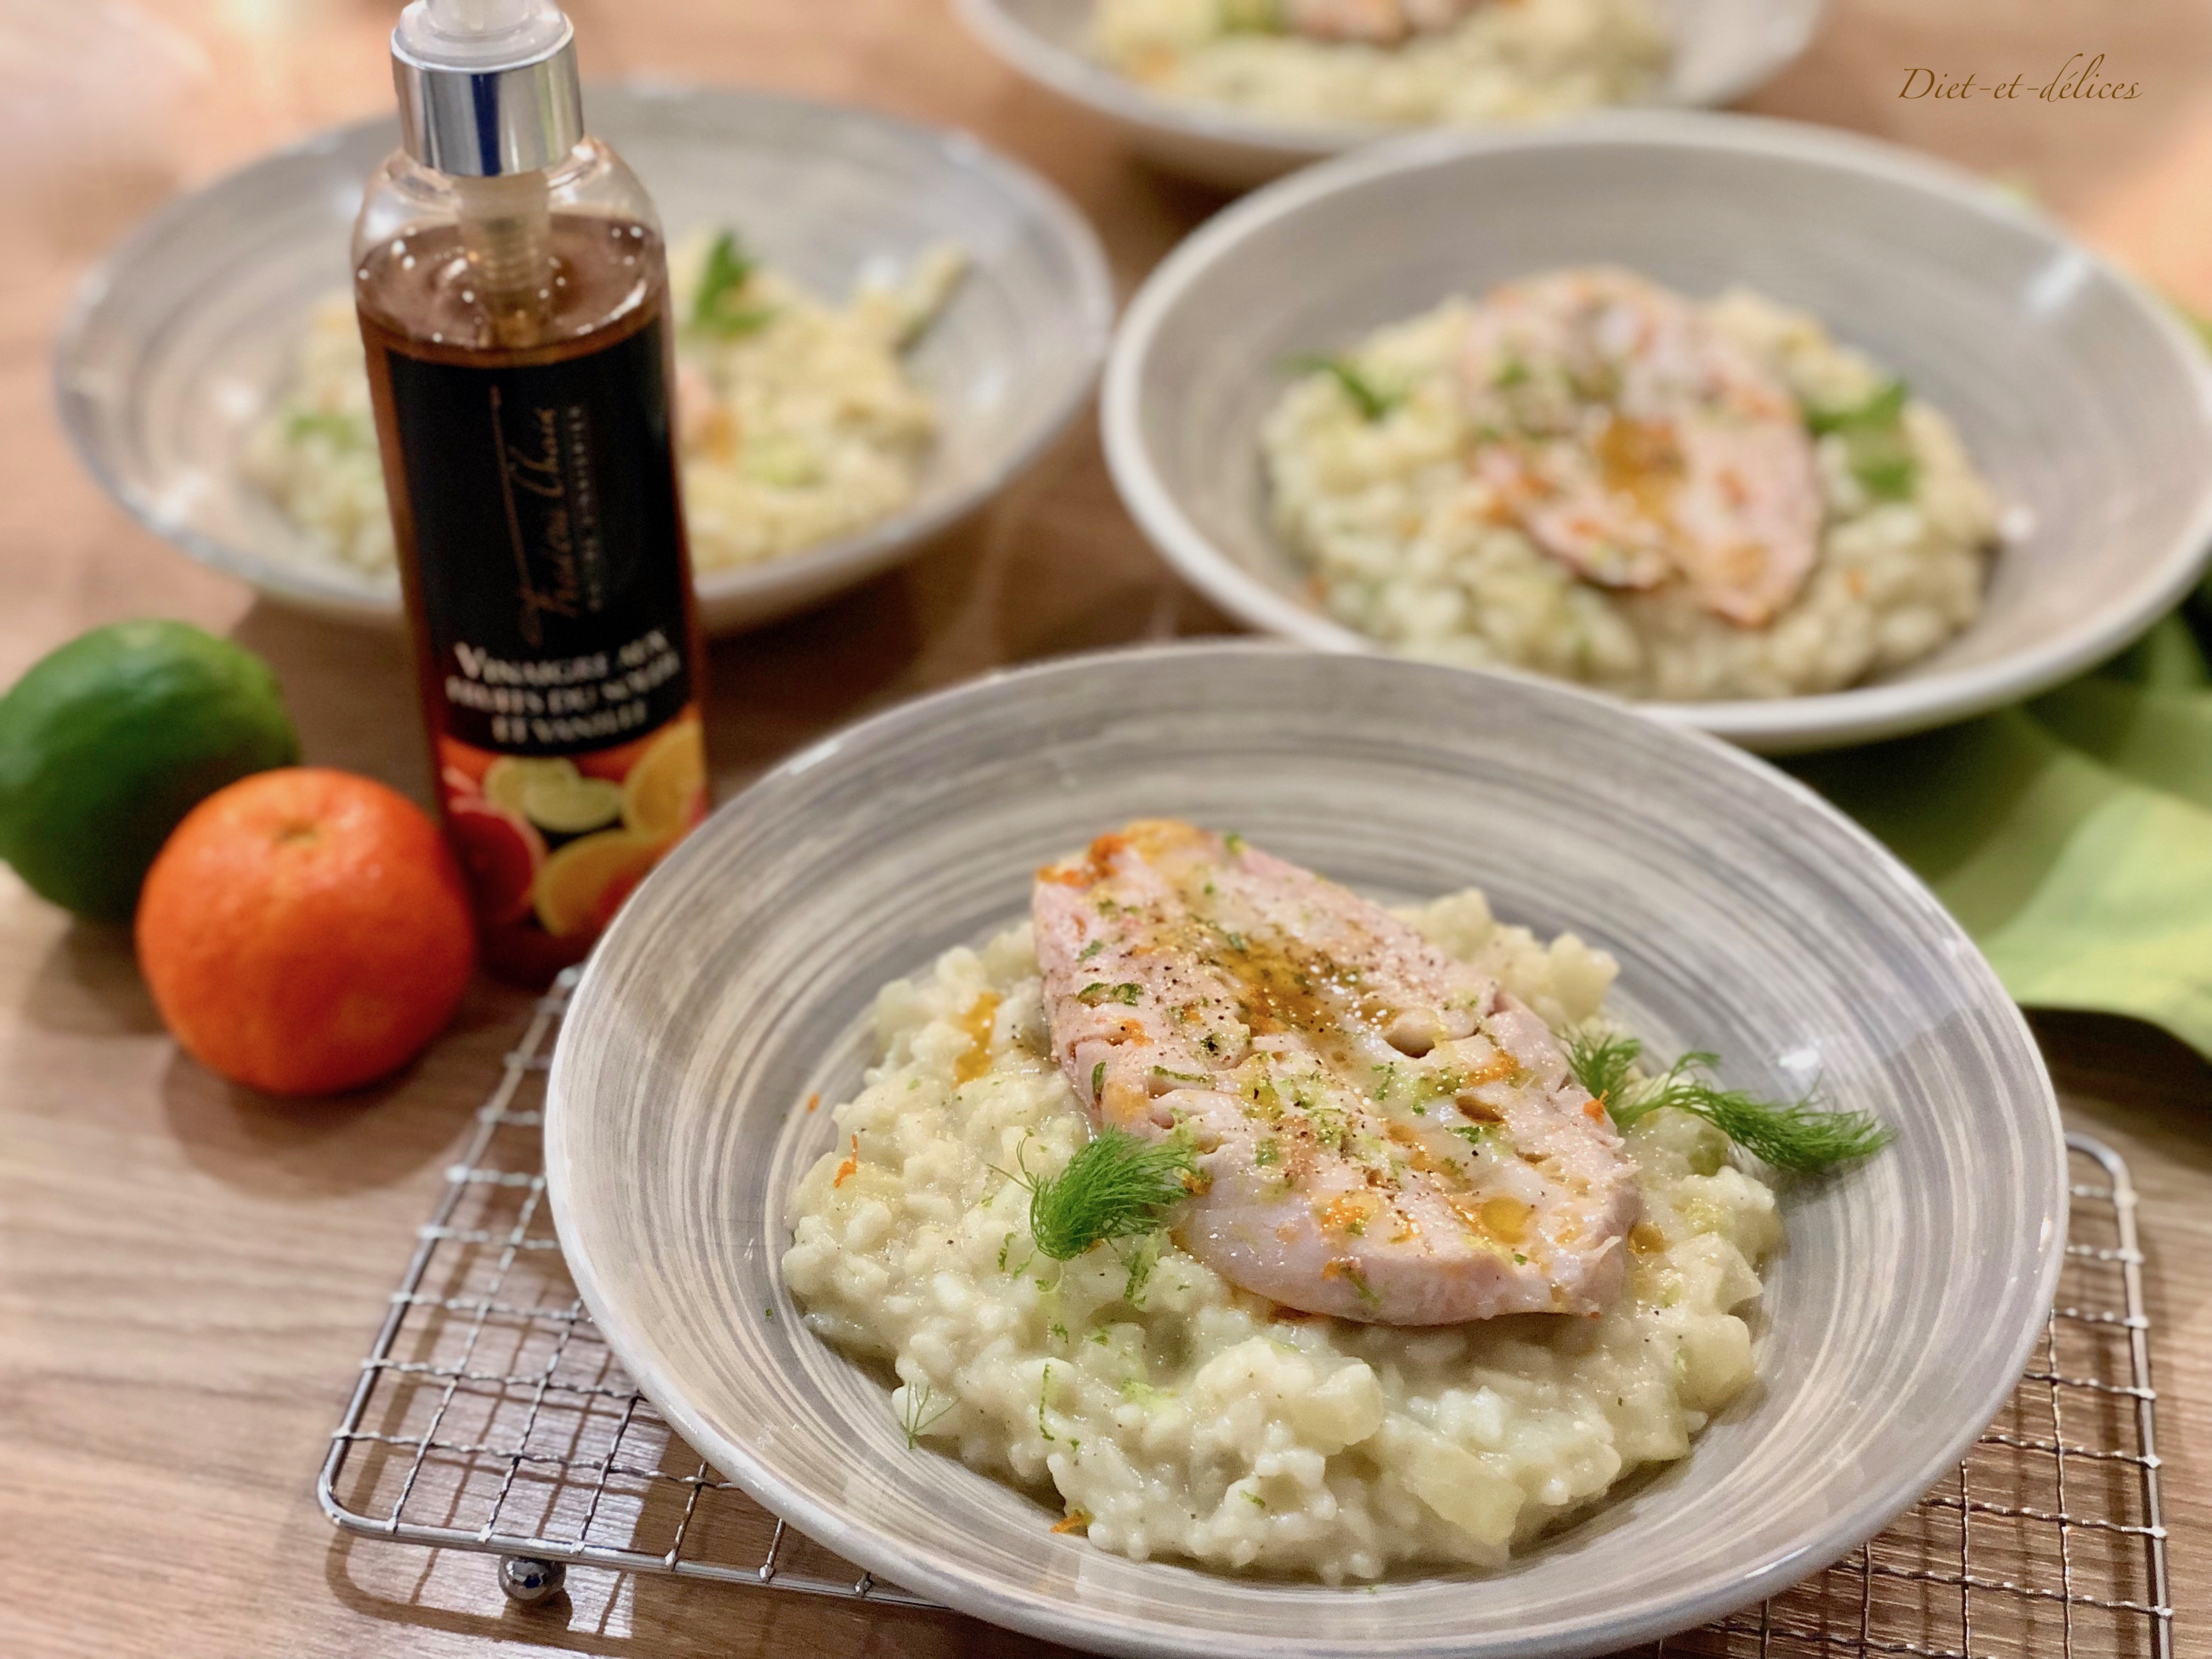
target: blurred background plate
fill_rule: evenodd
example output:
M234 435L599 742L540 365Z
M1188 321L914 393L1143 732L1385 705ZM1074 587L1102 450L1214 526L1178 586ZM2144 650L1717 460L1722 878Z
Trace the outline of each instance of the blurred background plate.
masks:
M1961 170L1856 135L1746 116L1637 111L1535 131L1420 135L1323 165L1259 191L1210 222L1161 264L1128 307L1106 376L1103 433L1115 484L1148 538L1188 580L1247 624L1328 650L1380 648L1322 613L1268 523L1258 434L1294 356L1332 349L1452 295L1567 264L1619 264L1702 300L1736 283L1820 319L1840 343L1863 350L1950 418L2007 515L1979 619L1941 649L1891 678L1839 691L1759 701L1639 704L1645 710L1774 753L1870 740L1959 720L2043 690L2119 649L2174 604L2201 570L2212 538L2212 362L2168 308L2048 221Z
M952 0L956 12L980 41L1023 76L1108 120L1138 153L1164 168L1227 188L1249 187L1310 162L1401 132L1405 129L1297 121L1156 94L1097 60L1085 47L1095 0ZM1821 15L1823 0L1658 0L1674 50L1668 73L1652 101L1676 106L1713 106L1734 102L1776 74L1804 50Z
M1574 690L1376 657L1324 656L1248 641L1073 659L980 682L884 713L787 761L683 843L626 904L586 969L552 1066L545 1129L549 1199L575 1282L611 1345L684 1439L752 1495L848 1559L975 1615L1090 1649L1218 1659L1606 1653L1754 1601L1844 1554L1946 1473L2009 1393L2046 1314L2063 1247L2067 1193L2057 1109L2027 1027L1971 943L1922 886L1865 835L1800 787L1733 750ZM1051 1529L1058 1511L903 1439L882 1382L809 1333L781 1282L788 1194L837 1130L801 1101L848 1099L860 1084L878 988L1025 915L1033 869L1132 817L1164 812L1228 828L1386 901L1425 898L1477 883L1503 918L1549 934L1570 928L1620 959L1617 1012L1662 1051L1718 1050L1734 1085L1790 1097L1820 1079L1836 1105L1879 1112L1899 1139L1865 1167L1785 1194L1789 1249L1770 1265L1756 1338L1761 1382L1709 1426L1690 1455L1498 1573L1402 1577L1369 1589L1237 1577L1112 1555Z
M765 259L818 295L840 301L865 270L892 275L937 242L956 240L973 263L951 303L906 358L942 424L915 499L896 514L856 533L786 557L697 576L702 619L710 629L735 629L788 613L887 568L997 493L1062 429L1091 387L1114 316L1111 287L1095 234L1054 187L971 138L859 110L748 91L599 86L586 90L586 120L629 161L650 191L672 239L698 225L733 225ZM398 587L314 559L279 511L238 469L246 435L276 395L310 312L330 295L349 290L349 236L364 179L397 144L396 127L382 118L349 125L271 155L167 206L88 277L56 344L56 385L63 421L85 463L125 508L188 554L284 603L339 619L397 624Z

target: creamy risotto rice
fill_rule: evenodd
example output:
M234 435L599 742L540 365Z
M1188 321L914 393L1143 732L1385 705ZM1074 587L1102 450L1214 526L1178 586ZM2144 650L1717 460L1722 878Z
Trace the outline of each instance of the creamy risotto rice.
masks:
M1869 359L1833 340L1818 320L1738 288L1698 308L1717 331L1752 354L1808 411L1859 409L1899 397L1891 440L1903 449L1887 475L1855 468L1850 437L1832 430L1814 440L1822 512L1816 562L1793 601L1764 626L1743 626L1711 613L1679 584L1639 592L1595 586L1540 549L1510 519L1469 459L1480 434L1455 372L1475 303L1462 297L1369 335L1335 361L1383 404L1365 407L1335 374L1307 373L1285 391L1265 420L1261 443L1274 529L1310 572L1312 592L1335 619L1409 655L1474 666L1509 665L1591 684L1630 696L1682 700L1770 697L1834 690L1923 658L1976 618L1999 519L1996 501L1942 413L1902 391Z
M1383 125L1466 124L1538 118L1637 99L1654 87L1669 59L1668 40L1652 0L1497 0L1477 5L1453 27L1392 44L1314 38L1284 28L1272 0L1100 0L1091 26L1092 49L1107 64L1156 91L1179 99L1231 106L1255 114L1316 123Z
M1502 1565L1513 1548L1595 1502L1634 1468L1683 1457L1692 1436L1753 1380L1753 1347L1742 1311L1760 1292L1758 1266L1783 1237L1772 1192L1730 1162L1720 1133L1680 1111L1657 1109L1626 1131L1645 1215L1632 1235L1630 1289L1596 1320L1530 1315L1459 1327L1401 1328L1291 1316L1230 1285L1161 1234L1054 1263L1030 1245L1026 1189L1013 1176L1056 1173L1091 1135L1087 1117L1052 1060L1030 930L1026 923L881 992L875 1012L881 1056L859 1097L835 1109L838 1140L796 1189L785 1274L816 1333L897 1375L886 1406L921 1455L938 1449L1046 1495L1103 1549L1341 1581L1371 1579L1404 1564ZM1406 915L1445 951L1475 963L1557 1028L1598 1018L1616 964L1569 934L1547 943L1493 920L1481 894L1470 890Z
M965 269L965 255L949 245L930 251L901 277L864 281L843 307L825 304L773 270L744 262L739 281L723 265L723 326L702 326L696 319L701 286L714 270L716 236L702 231L671 248L670 262L678 368L677 410L688 531L696 571L732 568L790 554L863 528L896 512L912 499L938 427L933 404L908 374L901 354L944 307ZM314 312L277 403L248 437L243 469L300 532L310 559L397 586L395 553L358 330L349 296L336 295Z

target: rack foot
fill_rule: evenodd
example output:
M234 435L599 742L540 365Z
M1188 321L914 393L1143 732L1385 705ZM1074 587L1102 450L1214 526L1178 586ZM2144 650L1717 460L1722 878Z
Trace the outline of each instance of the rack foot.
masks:
M498 1574L501 1588L512 1601L526 1605L536 1604L561 1591L565 1579L564 1564L525 1556L504 1556L499 1559Z

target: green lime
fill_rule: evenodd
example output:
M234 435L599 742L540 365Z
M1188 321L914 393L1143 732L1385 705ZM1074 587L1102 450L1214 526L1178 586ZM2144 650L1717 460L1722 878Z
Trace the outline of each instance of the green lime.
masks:
M131 917L147 868L177 823L200 800L242 775L297 762L299 745L271 672L258 656L177 621L144 620L112 624L85 634L36 663L0 701L0 854L37 893L82 916L118 921Z

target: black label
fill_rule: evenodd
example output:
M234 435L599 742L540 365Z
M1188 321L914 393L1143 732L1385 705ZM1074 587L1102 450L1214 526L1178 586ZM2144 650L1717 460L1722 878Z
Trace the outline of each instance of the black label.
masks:
M692 681L660 322L592 354L542 366L484 368L390 355L390 378L414 522L422 603L453 737L482 748L528 756L561 756L623 744L668 721L691 699Z

